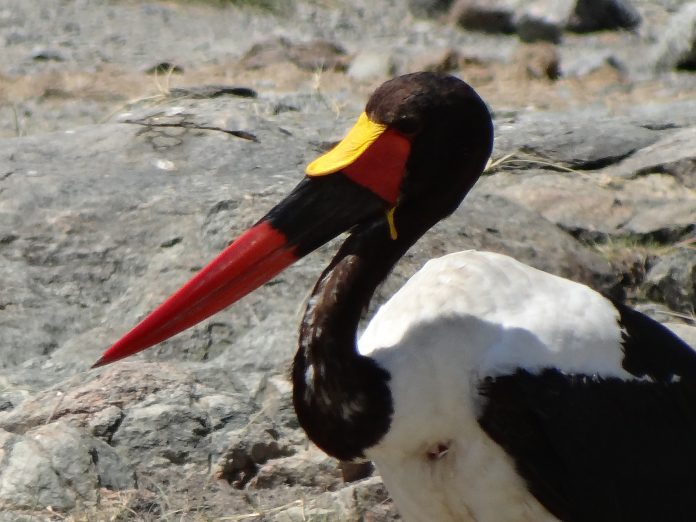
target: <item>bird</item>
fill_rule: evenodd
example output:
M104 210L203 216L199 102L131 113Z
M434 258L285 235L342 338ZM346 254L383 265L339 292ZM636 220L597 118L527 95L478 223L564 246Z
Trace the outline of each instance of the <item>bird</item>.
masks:
M359 322L375 291L401 257L429 228L455 211L485 169L493 147L493 122L487 105L468 83L447 73L418 72L393 78L376 89L352 128L336 146L312 161L291 193L102 355L95 366L111 363L159 343L227 307L339 234L348 233L308 297L291 371L295 412L309 439L328 454L342 460L373 460L403 519L408 522L696 521L696 352L658 322L579 283L537 270L503 254L468 250L431 260L381 306L358 339Z

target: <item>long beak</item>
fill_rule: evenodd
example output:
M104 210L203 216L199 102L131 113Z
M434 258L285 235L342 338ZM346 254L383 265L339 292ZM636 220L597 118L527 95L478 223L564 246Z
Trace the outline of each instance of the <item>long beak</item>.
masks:
M335 149L313 164L315 170L302 180L294 190L255 225L245 232L189 281L106 351L93 367L102 366L136 353L165 340L229 306L266 282L297 260L361 221L382 214L392 204L370 186L342 171L334 174L324 172L324 165L330 163L333 168L336 155ZM400 182L409 148L404 145L406 138L386 134L382 129L375 138L372 134L367 149L374 141L395 145L401 156L401 170L398 174ZM364 151L360 151L346 165L353 164L361 157L365 157ZM346 139L363 129L360 120ZM372 162L368 162L361 171L371 171Z
M302 257L351 227L370 214L378 214L384 207L384 202L368 191L357 186L343 176L328 176L324 178L305 178L290 194L255 225L245 232L183 286L106 351L93 367L101 366L132 355L167 339L229 306L263 284Z

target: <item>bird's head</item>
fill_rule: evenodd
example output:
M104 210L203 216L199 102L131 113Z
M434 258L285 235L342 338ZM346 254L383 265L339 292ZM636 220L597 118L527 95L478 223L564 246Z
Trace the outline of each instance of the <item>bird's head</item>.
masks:
M358 121L338 145L308 165L305 177L286 198L220 254L179 290L103 354L95 366L106 364L150 347L190 327L226 307L260 286L295 261L347 230L383 230L383 241L413 241L439 220L453 212L482 172L491 152L493 137L492 122L486 105L468 84L449 75L423 72L400 76L381 85L370 98Z

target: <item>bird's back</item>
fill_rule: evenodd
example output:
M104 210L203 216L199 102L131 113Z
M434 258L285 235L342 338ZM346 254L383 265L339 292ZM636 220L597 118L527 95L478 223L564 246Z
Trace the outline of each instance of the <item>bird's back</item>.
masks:
M451 520L554 520L655 520L655 507L675 504L675 498L695 485L696 455L696 387L672 375L662 378L639 372L627 361L628 355L654 366L666 358L689 374L696 366L695 353L653 321L610 301L588 287L539 271L500 254L466 251L433 260L405 284L376 314L359 342L360 352L373 358L390 373L394 408L391 430L368 455L375 459L399 505L413 506L410 514L402 507L406 520L427 520L421 506L446 504ZM664 511L670 520L696 520L696 500ZM627 346L638 333L653 344L645 353ZM448 446L447 451L433 460L433 448ZM662 460L673 460L682 451L686 460L665 465ZM672 436L677 447L664 446ZM656 490L662 482L671 490ZM655 475L673 473L668 480Z

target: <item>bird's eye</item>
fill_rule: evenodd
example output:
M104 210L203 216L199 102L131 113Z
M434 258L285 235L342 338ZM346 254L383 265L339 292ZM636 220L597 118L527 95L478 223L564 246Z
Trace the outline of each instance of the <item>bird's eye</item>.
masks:
M415 134L419 131L421 126L420 122L417 118L410 116L404 116L399 118L393 123L393 127L400 132L404 134L410 135Z

